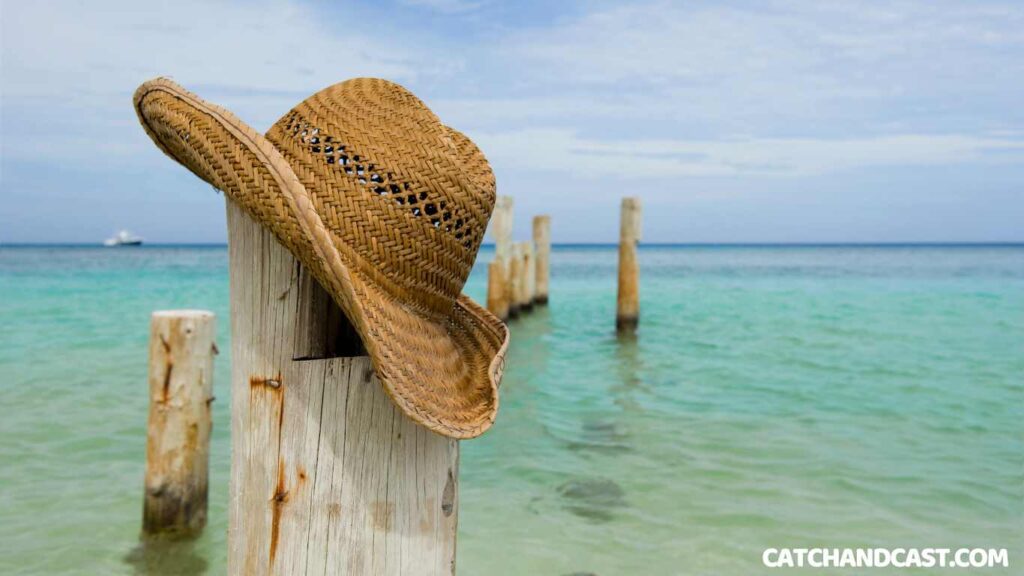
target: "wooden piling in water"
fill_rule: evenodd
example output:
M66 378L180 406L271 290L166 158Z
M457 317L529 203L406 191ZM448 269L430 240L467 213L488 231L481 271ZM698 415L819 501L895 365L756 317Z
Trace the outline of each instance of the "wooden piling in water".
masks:
M536 289L536 273L535 252L533 243L529 241L522 243L524 252L525 286L524 301L527 309L532 309L535 303Z
M495 257L488 270L488 290L487 301L489 310L504 321L508 319L511 312L517 312L518 308L510 301L513 293L511 263L512 212L513 198L506 196L498 196L496 202L491 222L491 234L495 244Z
M507 276L512 253L512 231L514 202L512 197L506 196L497 196L492 219L492 233L495 243L495 259L501 261L506 268L505 272Z
M529 270L531 263L526 242L516 242L513 247L513 261L518 263L514 265L518 273L514 283L515 297L520 314L528 312L532 309L532 299L529 293Z
M550 216L543 215L533 217L533 242L536 248L535 263L535 287L534 302L539 305L547 305L549 296L549 270L550 248Z
M458 443L413 423L390 402L350 325L327 293L274 237L239 208L228 202L232 343L232 452L227 569L230 575L299 574L432 575L453 574L458 510Z
M517 244L512 244L510 248L509 267L508 266L509 273L506 279L507 296L509 304L509 318L516 318L522 311L522 301L521 296L523 289L523 275L522 264L523 260L520 251L520 246Z
M201 532L207 521L208 474L213 373L213 363L215 352L215 317L212 312L192 310L155 311L151 317L149 353L149 382L150 402L147 431L146 467L144 485L143 532L144 536L194 536Z
M488 270L488 278L487 307L489 311L503 321L508 320L509 310L509 304L506 292L506 282L503 263L496 259L489 263Z
M618 282L616 328L619 333L632 333L637 329L639 318L639 267L637 255L637 244L641 237L641 203L639 198L627 197L622 200L621 209Z
M488 301L501 302L496 309L491 310L504 320L518 313L518 308L514 301L514 279L511 268L512 254L512 233L513 199L508 196L497 196L491 223L491 233L495 243L495 253L494 260L499 264L501 284L491 283L490 278L491 273L489 269Z

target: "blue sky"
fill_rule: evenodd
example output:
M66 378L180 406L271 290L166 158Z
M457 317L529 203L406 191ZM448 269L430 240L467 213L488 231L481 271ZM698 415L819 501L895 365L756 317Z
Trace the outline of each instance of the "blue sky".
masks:
M0 242L96 242L125 227L152 241L224 242L223 198L157 150L137 124L130 98L139 82L164 74L264 131L295 104L322 87L354 76L380 76L402 83L426 101L445 122L471 135L493 163L500 192L516 198L516 235L526 239L530 215L551 213L555 242L615 241L620 197L635 194L645 199L645 242L968 241L1019 241L1024 239L1024 9L1021 3L923 1L919 2L501 2L450 0L379 2L19 2L3 0L0 75Z

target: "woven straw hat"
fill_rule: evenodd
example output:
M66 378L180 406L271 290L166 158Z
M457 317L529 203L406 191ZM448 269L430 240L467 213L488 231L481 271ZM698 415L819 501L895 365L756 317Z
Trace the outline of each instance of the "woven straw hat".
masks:
M142 84L133 97L141 125L161 150L231 198L268 229L305 265L332 296L360 334L382 384L396 405L415 421L440 434L456 438L473 438L492 426L498 407L498 390L508 338L507 326L461 292L477 253L495 202L495 181L486 158L466 136L444 125L419 99L399 85L380 79L359 78L330 86L297 105L262 136L226 110L206 102L162 77Z

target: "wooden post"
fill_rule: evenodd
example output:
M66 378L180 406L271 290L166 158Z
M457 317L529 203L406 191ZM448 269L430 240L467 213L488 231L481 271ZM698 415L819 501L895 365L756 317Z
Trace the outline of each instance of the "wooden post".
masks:
M535 265L535 289L534 302L540 305L547 305L549 295L549 270L550 248L550 216L542 215L533 217L533 241L536 248Z
M506 268L505 272L507 276L512 254L512 231L514 202L512 197L506 196L497 196L492 222L492 232L495 242L495 259L501 261Z
M451 575L454 569L458 503L458 443L413 423L388 399L350 326L327 293L274 237L239 208L228 202L232 343L232 462L230 495L228 573L233 576L275 574Z
M622 199L621 212L619 258L616 329L620 333L632 333L637 329L639 317L639 267L637 255L637 244L641 237L641 203L639 198L630 197Z
M492 232L495 242L495 259L501 263L504 282L503 293L509 307L506 317L515 316L518 312L518 307L515 301L514 277L512 267L512 231L514 202L511 196L497 196L492 221Z
M509 303L509 310L508 314L510 318L517 317L521 311L522 273L522 257L520 254L520 248L518 244L513 244L510 246L509 271L508 276L506 279L506 289L507 299Z
M498 264L489 266L488 275L488 309L504 321L509 318L509 297L512 293L510 264L511 258L511 225L513 199L507 196L497 196L491 227L491 235L495 242L495 253L494 262Z
M488 272L487 309L504 322L508 319L509 311L509 304L506 292L506 281L504 271L504 265L500 260L496 259L489 263Z
M150 404L148 421L143 526L143 535L194 536L201 532L206 523L207 511L209 447L210 443L213 361L215 353L215 316L212 312L193 310L156 311L152 314L149 350L149 380Z
M523 248L524 260L523 264L524 268L524 285L523 304L528 310L533 308L536 289L536 271L534 245L528 241L522 243Z
M527 276L527 257L525 243L521 242L515 242L512 248L512 256L513 262L512 267L516 275L513 281L514 296L517 308L520 314L524 313L529 311L531 307L527 300L528 281Z

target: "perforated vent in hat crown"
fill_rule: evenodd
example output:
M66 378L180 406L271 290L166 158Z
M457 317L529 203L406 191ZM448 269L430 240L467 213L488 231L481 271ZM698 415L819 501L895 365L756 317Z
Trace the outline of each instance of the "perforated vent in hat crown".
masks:
M339 249L354 260L355 271L369 278L404 302L442 315L447 313L464 285L483 236L495 199L494 178L484 156L464 135L448 128L416 97L397 84L377 79L356 79L336 84L315 94L289 112L272 127L267 136L284 155L307 190L320 217L334 237Z

